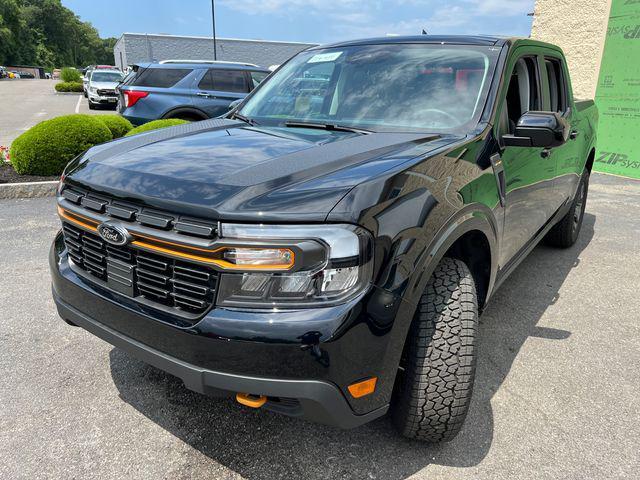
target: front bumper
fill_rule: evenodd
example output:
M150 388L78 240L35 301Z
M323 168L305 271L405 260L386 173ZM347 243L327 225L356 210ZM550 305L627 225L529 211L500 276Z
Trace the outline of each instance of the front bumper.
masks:
M140 359L181 379L190 390L213 395L231 395L236 392L268 396L268 401L262 408L344 428L352 428L370 421L386 413L391 395L395 370L384 369L388 336L372 330L366 325L361 302L339 307L316 309L312 312L265 313L233 311L215 308L191 328L178 327L151 315L131 300L93 284L73 271L67 259L63 244L58 236L50 252L54 299L61 317ZM358 399L350 398L346 388L350 383L375 375L379 378L375 394Z
M88 98L91 103L105 105L111 105L116 106L118 101L118 96L102 96L91 93L89 93Z

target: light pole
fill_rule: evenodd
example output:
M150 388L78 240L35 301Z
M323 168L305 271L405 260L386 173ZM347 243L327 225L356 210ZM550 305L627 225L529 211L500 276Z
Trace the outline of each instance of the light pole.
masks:
M217 54L216 33L215 12L215 0L211 0L212 23L213 37L214 57L214 61L218 60L217 59Z

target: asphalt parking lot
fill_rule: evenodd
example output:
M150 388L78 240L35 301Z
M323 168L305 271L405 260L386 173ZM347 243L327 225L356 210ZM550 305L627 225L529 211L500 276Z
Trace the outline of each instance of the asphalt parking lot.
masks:
M9 146L14 139L25 131L41 121L63 115L77 113L94 114L114 113L114 110L89 110L87 100L80 94L59 94L55 92L54 87L58 80L22 79L18 80L0 80L0 145Z
M411 442L396 436L387 417L353 431L342 431L264 412L249 411L229 400L211 399L186 390L179 380L140 362L82 330L68 326L57 317L50 293L47 253L58 224L52 199L0 200L0 376L0 478L103 478L321 479L332 478L381 479L604 479L637 478L640 467L640 295L640 257L637 249L640 236L640 182L594 174L582 234L577 245L567 251L538 246L500 290L481 320L480 353L474 399L463 432L452 442L438 447Z

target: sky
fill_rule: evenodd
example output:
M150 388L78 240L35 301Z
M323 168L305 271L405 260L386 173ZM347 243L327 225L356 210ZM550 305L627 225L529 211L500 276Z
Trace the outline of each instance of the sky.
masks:
M218 37L326 43L349 39L397 34L420 34L423 28L431 34L486 34L528 36L531 28L531 18L526 15L534 10L534 0L367 0L216 0L216 24ZM212 36L211 0L62 0L63 4L77 14L82 20L91 22L103 37L119 37L123 32L142 33L162 33L179 35Z

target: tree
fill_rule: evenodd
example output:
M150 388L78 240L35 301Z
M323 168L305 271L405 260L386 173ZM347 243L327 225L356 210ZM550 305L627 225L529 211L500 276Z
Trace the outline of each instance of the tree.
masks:
M70 10L62 5L61 0L0 0L0 64L23 64L49 67L76 66L81 67L91 64L114 64L113 49L116 39L112 38L102 39L95 28L89 22L83 22Z

